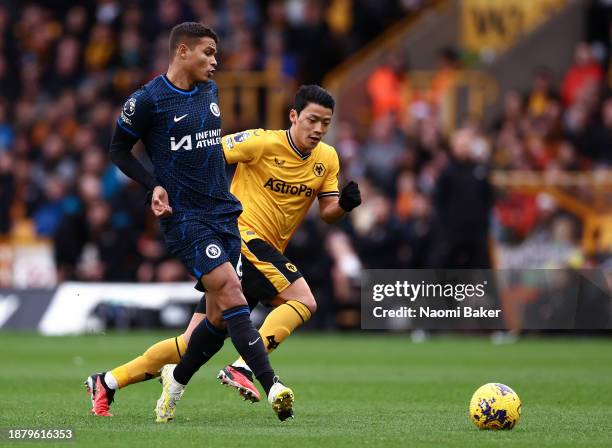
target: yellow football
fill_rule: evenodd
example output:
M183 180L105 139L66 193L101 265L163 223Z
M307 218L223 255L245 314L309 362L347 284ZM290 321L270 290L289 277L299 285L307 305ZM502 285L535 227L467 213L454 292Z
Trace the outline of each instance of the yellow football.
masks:
M521 402L517 394L509 387L503 384L497 383L488 383L477 389L471 398L469 410L471 420L479 429L512 429L519 421L521 413Z

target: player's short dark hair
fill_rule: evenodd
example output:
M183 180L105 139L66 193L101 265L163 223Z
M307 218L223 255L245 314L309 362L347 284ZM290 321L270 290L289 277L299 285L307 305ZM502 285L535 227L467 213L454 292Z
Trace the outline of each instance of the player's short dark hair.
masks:
M213 39L217 44L219 39L215 31L198 22L183 22L173 27L170 34L169 41L170 56L172 57L180 44L185 42L191 49L198 39L205 37Z
M335 101L332 95L328 91L317 85L302 85L298 90L295 96L294 107L298 114L310 103L314 103L332 110L333 112L335 105Z

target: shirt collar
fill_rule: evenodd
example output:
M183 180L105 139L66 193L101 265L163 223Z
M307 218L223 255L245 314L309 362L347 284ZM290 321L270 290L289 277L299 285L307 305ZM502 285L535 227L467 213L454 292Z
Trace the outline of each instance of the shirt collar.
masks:
M298 148L293 141L289 130L286 130L287 139L289 143L289 144L295 153L303 160L305 160L309 158L312 153L312 151L309 153L304 153L298 149Z

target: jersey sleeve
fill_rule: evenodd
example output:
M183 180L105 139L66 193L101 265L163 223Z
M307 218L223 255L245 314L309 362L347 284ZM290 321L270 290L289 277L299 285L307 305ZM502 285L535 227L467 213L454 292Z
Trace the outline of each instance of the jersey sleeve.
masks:
M222 144L225 158L228 164L242 163L251 164L256 163L261 157L264 151L266 142L266 132L262 129L254 129L228 135L222 137Z
M123 106L121 113L117 120L117 126L136 139L141 139L149 126L151 121L152 114L154 110L154 104L148 92L143 87L129 97Z
M338 180L339 176L339 161L337 153L333 149L333 153L330 158L329 167L326 172L324 180L320 191L317 195L318 198L329 196L339 196Z
M139 183L148 190L152 190L159 184L153 175L146 170L139 160L135 158L131 151L135 143L142 137L148 126L153 108L153 104L148 94L144 89L140 89L129 98L124 105L121 113L117 120L116 125L109 148L111 161L125 174L132 179Z

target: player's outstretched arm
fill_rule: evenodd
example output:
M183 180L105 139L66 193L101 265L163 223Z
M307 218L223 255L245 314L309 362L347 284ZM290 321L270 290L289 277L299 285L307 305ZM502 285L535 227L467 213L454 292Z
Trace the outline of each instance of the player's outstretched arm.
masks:
M346 214L361 204L361 196L357 182L351 181L343 188L339 196L328 196L320 197L319 200L320 216L326 223L331 224L337 222Z

